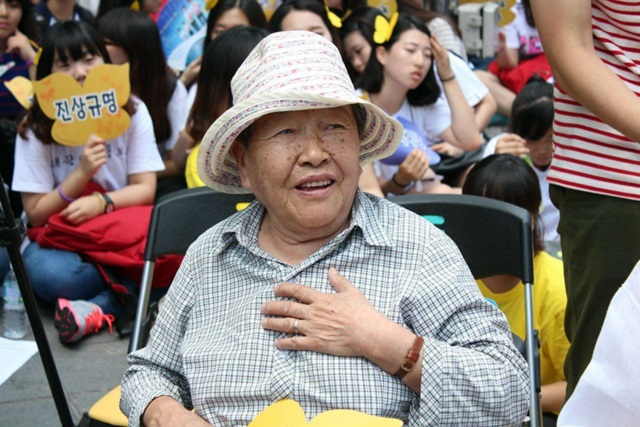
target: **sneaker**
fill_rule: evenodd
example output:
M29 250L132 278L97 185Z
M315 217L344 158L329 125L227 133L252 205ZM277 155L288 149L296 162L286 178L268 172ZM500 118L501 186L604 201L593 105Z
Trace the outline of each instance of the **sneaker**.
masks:
M112 334L112 324L115 319L113 315L105 315L97 304L82 300L72 301L63 298L59 298L56 304L54 322L55 327L58 329L60 341L65 344L70 343L77 342L86 335L98 332L102 327L105 321L108 325Z

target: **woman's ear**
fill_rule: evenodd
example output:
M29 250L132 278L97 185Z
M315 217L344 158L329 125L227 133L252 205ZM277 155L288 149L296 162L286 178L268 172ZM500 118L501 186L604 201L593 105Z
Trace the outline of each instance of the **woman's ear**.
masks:
M375 52L376 57L379 63L383 66L385 66L386 61L388 53L386 49L382 46L377 46Z
M236 161L243 188L251 191L253 189L251 187L250 176L247 169L245 156L247 155L246 149L244 147L240 142L236 140L232 145L229 151Z

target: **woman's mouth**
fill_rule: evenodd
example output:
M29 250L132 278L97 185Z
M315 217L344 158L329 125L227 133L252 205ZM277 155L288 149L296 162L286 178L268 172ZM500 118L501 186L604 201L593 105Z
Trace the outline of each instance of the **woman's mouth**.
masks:
M327 180L315 181L307 182L296 187L298 189L304 191L311 191L325 188L329 186L333 183L333 180L329 179L325 179Z

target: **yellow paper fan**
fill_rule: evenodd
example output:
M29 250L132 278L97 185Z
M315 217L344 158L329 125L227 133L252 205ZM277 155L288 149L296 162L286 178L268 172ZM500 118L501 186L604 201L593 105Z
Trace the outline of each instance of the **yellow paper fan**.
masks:
M398 12L394 12L389 22L385 17L378 15L375 20L375 31L373 37L375 44L383 44L390 40L394 29L398 19Z
M130 8L131 10L138 11L140 10L140 4L138 0L136 0L131 4Z
M26 109L30 109L33 102L34 90L32 82L28 79L22 76L18 76L9 81L5 81L4 83L7 88L21 105Z

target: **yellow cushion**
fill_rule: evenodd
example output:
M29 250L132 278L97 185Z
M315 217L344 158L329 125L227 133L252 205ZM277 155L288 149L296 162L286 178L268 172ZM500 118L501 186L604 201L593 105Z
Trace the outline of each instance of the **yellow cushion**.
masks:
M117 387L112 390L93 405L88 412L88 414L91 419L116 426L128 427L128 418L119 410L119 403L121 395L121 388L119 384Z

